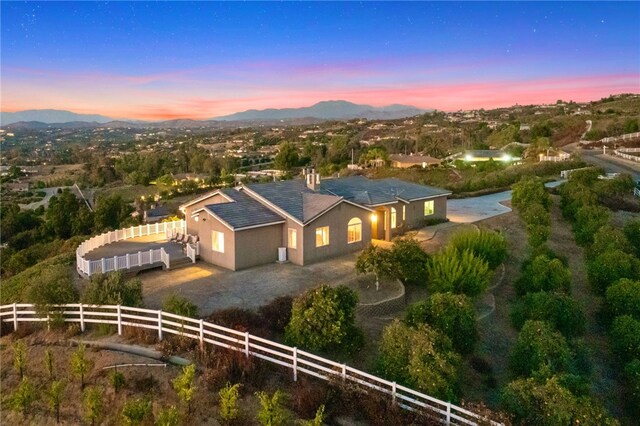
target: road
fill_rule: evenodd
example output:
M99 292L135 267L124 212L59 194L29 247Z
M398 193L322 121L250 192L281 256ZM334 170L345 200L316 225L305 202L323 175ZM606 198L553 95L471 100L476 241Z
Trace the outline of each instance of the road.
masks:
M573 144L564 146L564 149L570 152L576 152L580 154L585 162L601 167L608 173L625 173L630 174L635 181L640 181L640 164L620 158L603 154L601 149L593 149L591 150L578 148ZM612 148L608 148L609 151Z

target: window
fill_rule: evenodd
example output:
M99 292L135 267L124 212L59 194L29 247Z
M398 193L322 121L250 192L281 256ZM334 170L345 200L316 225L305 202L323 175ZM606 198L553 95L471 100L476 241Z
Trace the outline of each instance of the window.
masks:
M390 218L391 224L391 228L394 229L396 228L397 222L397 212L395 208L393 207L391 207L391 220Z
M348 243L353 243L358 242L362 240L362 222L359 218L355 217L348 222Z
M297 230L293 228L288 228L288 247L291 249L296 249L297 247Z
M404 204L402 207L402 221L405 222L406 220L406 207Z
M426 216L434 214L434 201L432 200L428 201L425 201L424 204L424 216Z
M224 233L216 231L212 231L212 250L216 252L224 253Z
M322 227L316 228L316 247L319 247L329 245L329 226L324 226L326 227Z

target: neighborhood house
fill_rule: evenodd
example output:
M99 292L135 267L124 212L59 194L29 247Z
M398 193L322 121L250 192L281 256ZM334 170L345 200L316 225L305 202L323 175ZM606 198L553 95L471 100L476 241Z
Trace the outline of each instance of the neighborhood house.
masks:
M448 191L393 179L372 180L359 176L320 180L320 175L313 170L305 171L305 179L241 185L235 188L225 188L206 194L180 206L185 216L187 234L198 237L200 244L200 259L233 271L280 260L303 265L363 249L374 239L390 240L401 228L408 229L417 227L429 219L445 219Z

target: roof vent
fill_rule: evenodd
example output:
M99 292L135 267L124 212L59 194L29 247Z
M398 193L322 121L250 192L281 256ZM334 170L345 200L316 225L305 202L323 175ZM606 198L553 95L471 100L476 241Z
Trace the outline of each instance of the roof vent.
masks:
M314 169L309 169L305 175L306 183L307 188L313 191L319 190L320 188L320 174L316 173Z

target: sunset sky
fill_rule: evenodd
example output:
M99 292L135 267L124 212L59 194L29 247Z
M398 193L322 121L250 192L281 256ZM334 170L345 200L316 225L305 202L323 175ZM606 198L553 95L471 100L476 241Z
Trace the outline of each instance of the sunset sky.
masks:
M254 3L128 3L65 3L1 2L1 111L53 108L132 119L157 120L184 117L204 119L253 108L257 109L308 106L319 101L339 99L379 106L397 103L449 111L463 109L554 102L558 99L584 101L624 92L640 93L640 3L543 2L521 3Z

